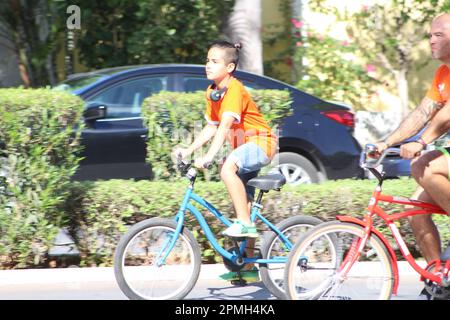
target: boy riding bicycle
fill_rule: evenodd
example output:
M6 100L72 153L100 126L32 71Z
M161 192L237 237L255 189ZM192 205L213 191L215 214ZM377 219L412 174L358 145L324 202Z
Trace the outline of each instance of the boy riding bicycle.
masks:
M187 157L212 139L209 149L205 155L195 159L194 165L198 168L204 168L213 162L215 157L227 138L233 150L226 159L221 169L220 176L224 182L233 203L237 218L233 224L223 231L224 235L232 237L245 237L254 238L258 237L256 227L250 220L251 203L254 196L255 188L246 185L249 180L257 176L260 169L269 164L277 149L277 138L272 131L241 82L232 75L238 66L240 45L234 45L225 41L213 43L209 50L206 61L206 77L214 82L207 88L206 95L207 104L205 115L207 123L199 135L188 148L179 148L174 151L175 154L181 154L183 158ZM248 246L252 246L253 241L249 241Z

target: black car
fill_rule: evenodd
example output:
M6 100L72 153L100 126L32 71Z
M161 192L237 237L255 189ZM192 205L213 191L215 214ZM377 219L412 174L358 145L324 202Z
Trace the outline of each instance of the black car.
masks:
M151 167L145 161L148 130L143 124L140 112L141 104L145 98L162 90L185 92L205 90L211 81L206 78L204 65L170 64L119 67L75 74L54 88L70 91L86 101L86 105L96 116L86 116L89 125L82 134L82 142L84 146L84 158L75 177L78 180L86 180L120 178L129 178L142 179L151 178ZM293 100L293 115L284 119L279 132L279 152L273 163L286 177L288 182L292 184L319 182L328 179L338 179L354 177L363 177L363 172L358 165L358 161L361 148L353 136L354 122L354 115L348 107L335 103L327 102L274 79L242 71L236 71L235 76L249 89L288 89Z

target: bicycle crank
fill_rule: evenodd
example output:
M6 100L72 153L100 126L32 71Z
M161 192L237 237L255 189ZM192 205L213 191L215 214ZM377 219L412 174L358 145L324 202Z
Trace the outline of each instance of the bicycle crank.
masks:
M424 281L426 291L434 298L436 299L445 300L450 298L450 286L441 286L430 280L426 279ZM434 273L435 265L433 262L426 270L429 272Z

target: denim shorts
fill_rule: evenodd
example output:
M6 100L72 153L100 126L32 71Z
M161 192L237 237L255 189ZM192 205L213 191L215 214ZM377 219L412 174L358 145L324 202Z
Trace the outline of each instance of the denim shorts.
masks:
M440 151L446 158L448 162L448 166L449 170L448 174L448 178L450 181L450 153L449 155L450 148L448 147L437 147L436 150Z
M249 142L240 146L231 152L228 157L239 167L237 174L245 185L246 191L250 199L254 198L255 191L254 187L247 186L247 182L251 179L257 176L261 168L269 164L270 160L267 156L263 149L256 144L251 142Z

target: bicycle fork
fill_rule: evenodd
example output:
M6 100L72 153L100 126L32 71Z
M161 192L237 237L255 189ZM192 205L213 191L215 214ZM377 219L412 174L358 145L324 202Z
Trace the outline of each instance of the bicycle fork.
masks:
M365 246L370 235L370 233L365 233L363 238L358 237L358 239L353 240L348 251L341 264L338 270L338 278L340 281L344 281L348 273L354 264L359 258Z
M157 266L159 267L165 264L168 256L174 247L179 237L183 227L184 223L184 215L182 211L180 211L178 215L175 218L176 223L177 221L177 226L174 232L167 232L166 234L167 238L165 239L163 244L161 248L157 254L156 263Z

